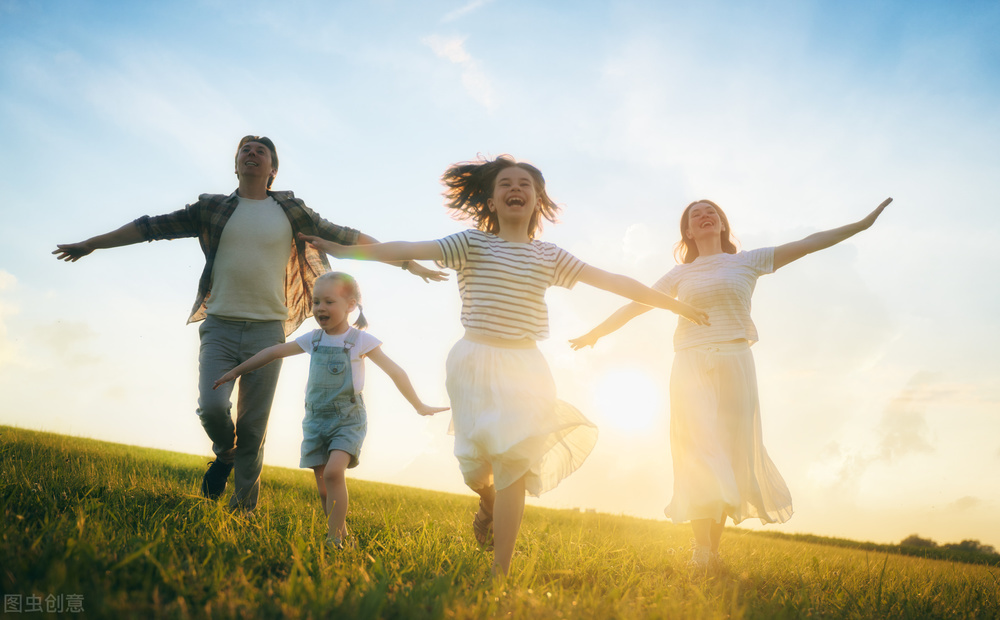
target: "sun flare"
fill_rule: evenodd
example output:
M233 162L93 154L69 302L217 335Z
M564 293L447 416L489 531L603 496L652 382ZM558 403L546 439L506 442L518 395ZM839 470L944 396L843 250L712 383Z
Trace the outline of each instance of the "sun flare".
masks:
M663 398L661 386L642 369L633 367L610 369L602 374L594 384L593 400L600 415L602 424L623 432L632 433L650 430L655 427L658 417L663 414Z

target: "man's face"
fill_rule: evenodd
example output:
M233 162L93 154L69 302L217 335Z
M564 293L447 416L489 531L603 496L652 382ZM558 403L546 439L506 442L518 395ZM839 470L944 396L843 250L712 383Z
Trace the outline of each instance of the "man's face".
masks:
M270 178L276 175L277 171L273 164L270 149L260 142L251 141L244 144L237 153L236 172L240 178Z

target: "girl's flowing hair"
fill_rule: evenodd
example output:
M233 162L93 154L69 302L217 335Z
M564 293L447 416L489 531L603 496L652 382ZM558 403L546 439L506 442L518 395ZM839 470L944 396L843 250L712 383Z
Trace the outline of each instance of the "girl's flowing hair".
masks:
M555 223L559 208L546 192L544 177L538 168L525 162L519 162L509 155L501 155L492 160L486 159L481 156L477 161L455 164L448 168L441 178L446 188L443 194L446 199L446 204L455 219L472 221L476 229L493 234L499 233L499 223L496 213L490 210L486 201L492 197L497 176L504 169L510 167L519 167L528 172L532 177L539 204L538 208L532 213L528 228L529 238L534 240L536 233L542 229L539 214L550 222Z
M674 245L674 256L678 263L688 264L694 261L699 255L697 246L694 241L686 236L690 211L695 205L706 204L714 208L719 216L723 229L720 233L722 248L725 253L734 254L738 252L735 237L732 233L728 218L719 206L710 200L702 199L690 203L683 212L680 221L681 240Z
M348 274L343 272L328 272L319 276L314 283L314 287L320 283L330 281L342 285L342 292L343 296L354 301L357 305L359 313L358 317L354 324L357 328L363 330L367 328L369 324L364 315L361 300L360 288L355 278Z

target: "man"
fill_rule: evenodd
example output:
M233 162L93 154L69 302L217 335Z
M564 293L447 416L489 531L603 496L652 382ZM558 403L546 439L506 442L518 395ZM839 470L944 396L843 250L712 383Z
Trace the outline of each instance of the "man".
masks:
M198 415L217 455L202 479L201 492L212 500L224 493L230 472L235 469L234 489L229 508L252 511L257 505L267 424L280 369L279 361L241 377L235 425L231 415L232 383L213 391L214 381L262 349L281 342L311 315L312 287L315 278L331 269L326 255L297 239L296 234L314 235L343 244L369 244L377 241L353 229L336 225L320 217L289 191L269 191L279 168L276 148L269 138L250 135L240 141L235 159L238 189L230 195L202 194L198 201L172 213L153 217L143 216L111 232L72 244L59 244L53 253L61 260L74 262L96 250L155 240L198 237L206 259L197 294L188 322L200 321L199 388ZM427 281L444 279L444 274L409 261L398 265Z

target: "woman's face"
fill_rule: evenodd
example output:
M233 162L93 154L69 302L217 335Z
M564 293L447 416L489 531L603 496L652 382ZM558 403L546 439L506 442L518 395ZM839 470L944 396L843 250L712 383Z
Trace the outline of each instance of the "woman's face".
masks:
M687 226L685 232L685 236L693 240L708 238L719 238L724 230L722 218L715 206L707 203L695 203L689 210L687 216Z

